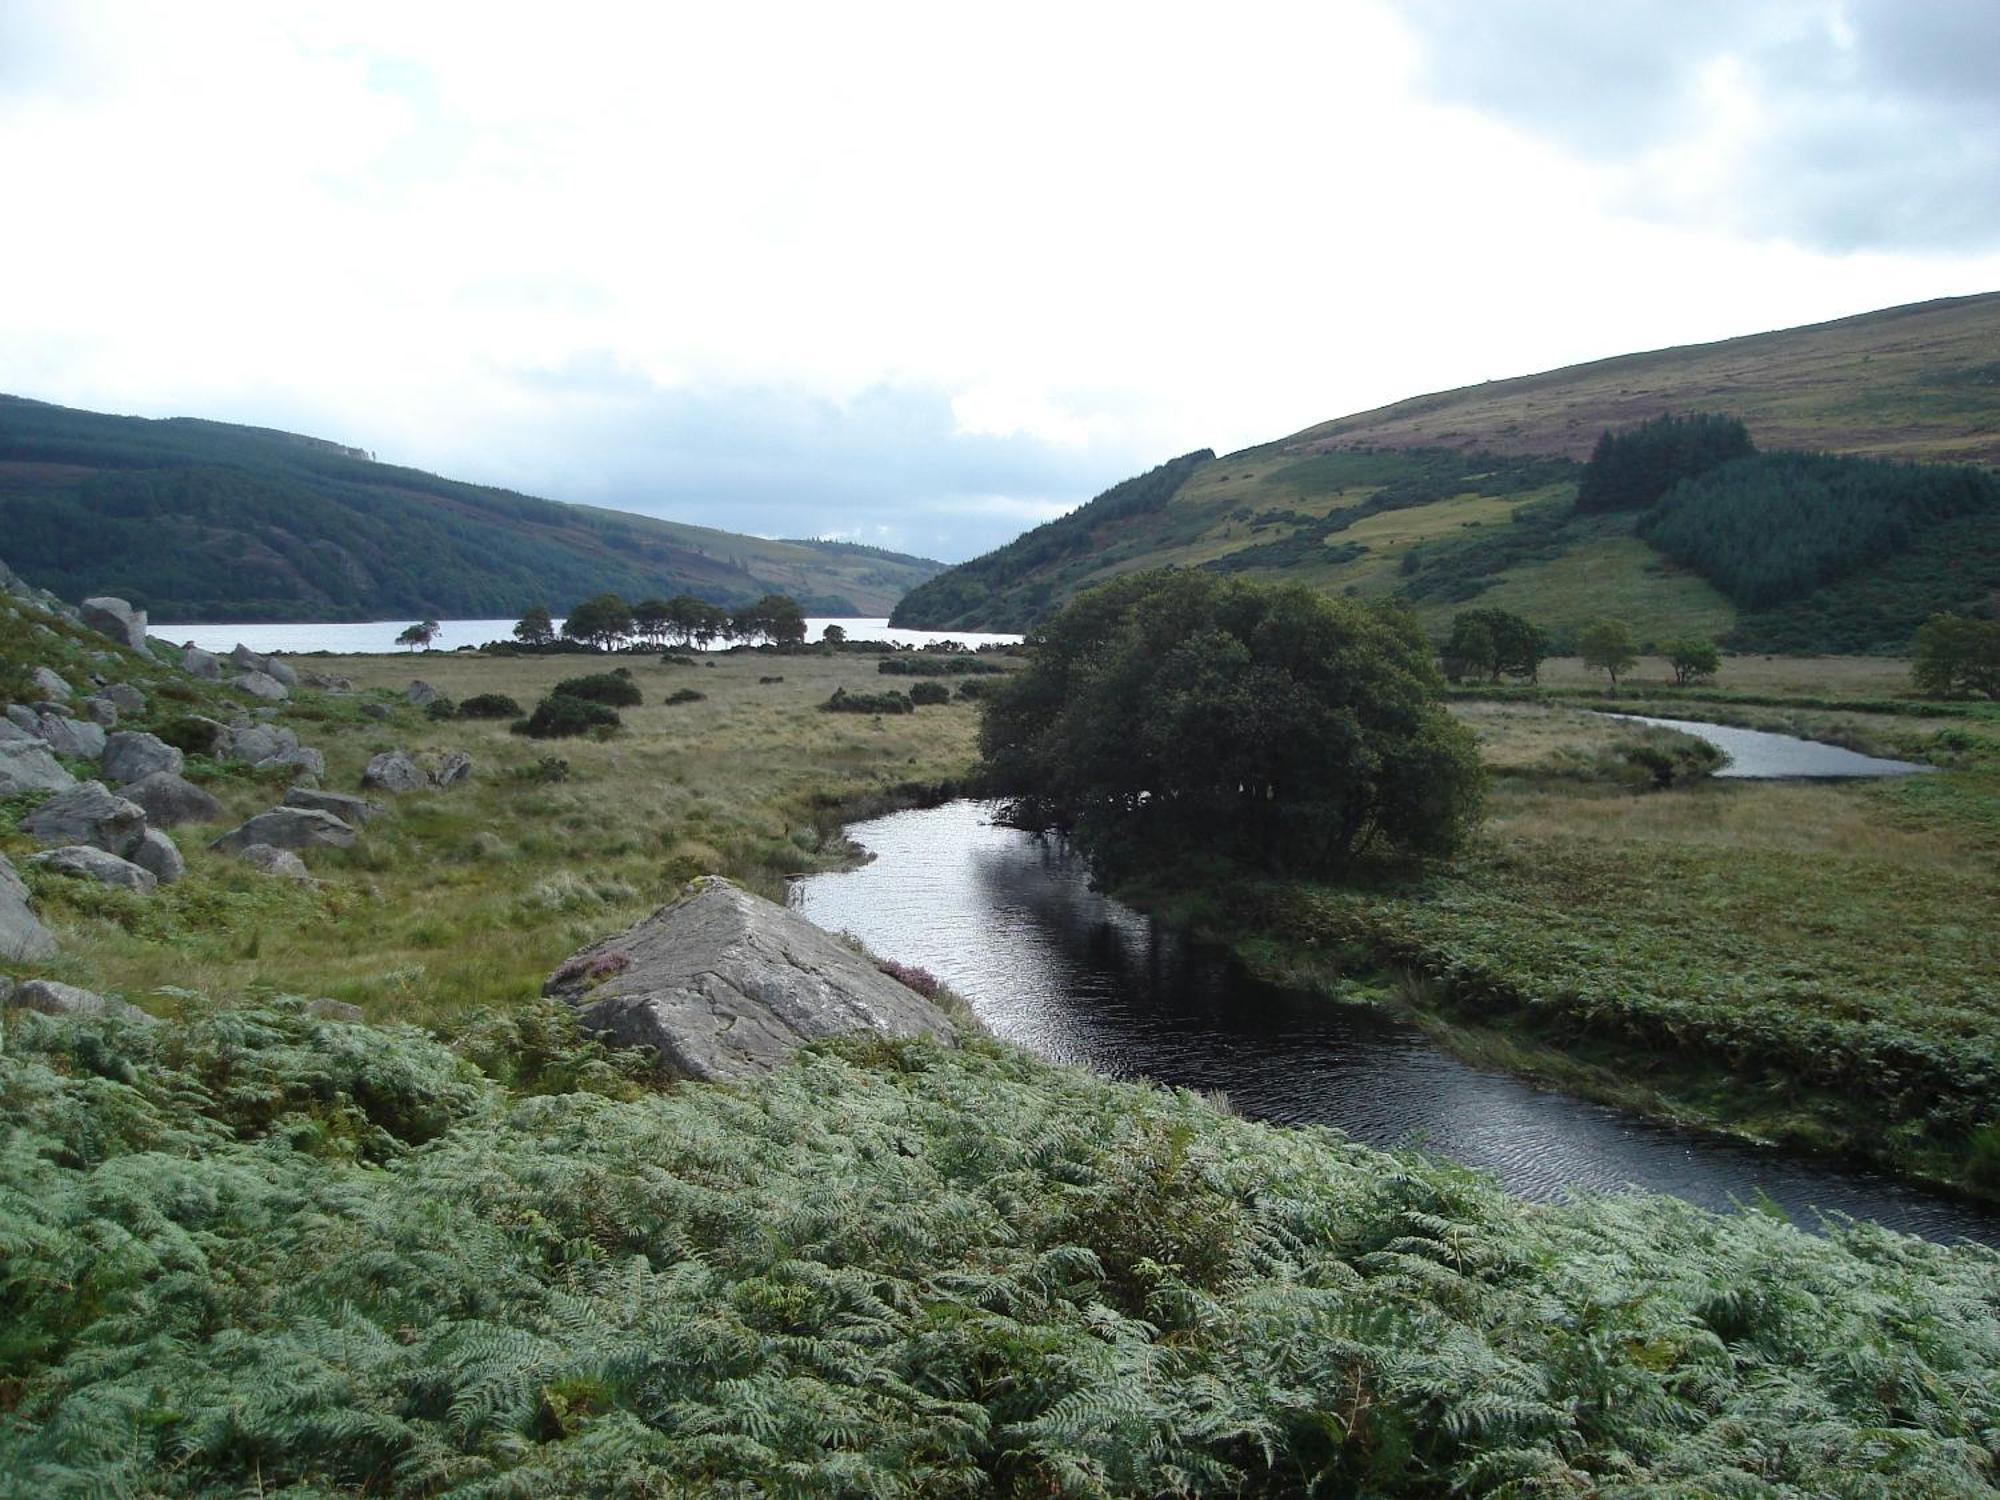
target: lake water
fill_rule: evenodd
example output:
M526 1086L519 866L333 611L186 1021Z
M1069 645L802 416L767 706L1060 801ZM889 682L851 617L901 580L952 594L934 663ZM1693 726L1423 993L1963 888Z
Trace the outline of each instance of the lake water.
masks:
M150 635L178 644L192 644L210 652L226 653L239 643L261 653L298 654L324 651L337 654L393 654L407 651L395 639L413 621L402 619L382 622L277 624L165 624L152 626ZM1018 644L1019 634L956 631L938 632L891 628L886 619L808 617L808 641L818 641L827 625L838 624L851 640L887 641L916 648L952 639L972 649L984 644ZM432 650L451 650L511 639L516 619L443 620Z
M1629 714L1606 714L1610 717L1683 732L1721 748L1730 755L1730 763L1714 774L1719 778L1754 779L1823 779L1898 776L1925 772L1933 768L1906 761L1868 756L1841 747L1786 735L1697 721L1685 721Z
M963 801L856 824L848 833L876 857L862 868L801 878L791 888L794 906L825 929L852 932L878 954L930 970L962 995L995 1034L1053 1060L1083 1065L1105 1074L1223 1092L1241 1114L1278 1122L1326 1124L1378 1148L1419 1145L1493 1174L1508 1188L1532 1199L1640 1187L1721 1209L1766 1198L1809 1227L1824 1211L1875 1220L1927 1237L2000 1243L2000 1218L1881 1178L1651 1122L1457 1061L1416 1031L1363 1008L1277 990L1250 980L1226 954L1202 949L1090 888L1085 864L1055 844L993 823L988 805Z

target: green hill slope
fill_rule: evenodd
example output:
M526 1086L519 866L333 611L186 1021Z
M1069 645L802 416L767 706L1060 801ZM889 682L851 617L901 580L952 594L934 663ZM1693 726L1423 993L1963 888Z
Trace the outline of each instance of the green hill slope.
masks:
M1942 530L1913 534L1901 549L1824 591L1753 616L1639 536L1636 514L1579 516L1572 511L1577 471L1601 432L1671 411L1725 411L1745 418L1759 446L2000 466L2000 293L1897 308L1798 329L1629 356L1422 397L1313 427L1274 443L1202 461L1176 460L1176 483L1166 499L1135 512L1117 506L1123 486L995 553L941 573L898 605L896 623L928 628L1024 628L1081 589L1129 571L1158 566L1202 567L1411 602L1434 628L1470 600L1521 611L1564 638L1596 615L1619 614L1649 639L1681 634L1728 635L1766 649L1897 649L1931 608L1981 609L2000 586L2000 514L1949 520L1949 569L1928 566L1947 544ZM1060 529L1065 546L1027 545Z
M794 596L812 613L880 615L942 564L840 542L767 540L589 506L569 505L374 462L363 452L295 434L196 420L117 417L0 396L0 524L10 563L29 581L70 599L104 592L129 598L163 621L505 617L540 603L559 610L605 588L633 598L684 591L730 605L776 590Z

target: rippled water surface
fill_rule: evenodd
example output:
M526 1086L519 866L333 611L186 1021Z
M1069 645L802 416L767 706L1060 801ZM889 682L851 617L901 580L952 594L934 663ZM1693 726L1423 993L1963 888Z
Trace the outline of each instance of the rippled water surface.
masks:
M1637 715L1609 714L1610 717L1683 732L1721 748L1731 756L1728 765L1715 773L1718 778L1756 779L1885 777L1922 773L1932 768L1912 762L1869 756L1833 745L1781 734L1697 721L1685 721Z
M851 931L879 954L929 969L965 997L995 1034L1052 1059L1081 1064L1110 1075L1225 1092L1244 1115L1283 1122L1328 1124L1379 1148L1418 1144L1487 1171L1526 1197L1641 1186L1721 1209L1765 1195L1802 1223L1813 1224L1816 1211L1843 1213L1938 1238L1969 1237L2000 1245L2000 1219L1884 1181L1651 1123L1458 1062L1412 1030L1355 1007L1287 994L1249 980L1223 955L1194 948L1135 912L1090 891L1084 865L1047 842L993 824L984 804L960 802L858 824L849 833L877 857L861 869L804 878L793 885L793 904L824 928Z

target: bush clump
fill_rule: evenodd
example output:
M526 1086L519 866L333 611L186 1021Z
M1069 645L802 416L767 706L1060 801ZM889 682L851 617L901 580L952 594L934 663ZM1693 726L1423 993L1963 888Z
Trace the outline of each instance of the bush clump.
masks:
M459 717L469 719L497 719L518 717L522 711L517 701L508 695L496 693L485 693L469 698L459 705L458 712Z
M626 670L621 669L610 673L590 675L561 680L550 696L562 696L615 707L638 706L642 700L640 689Z
M674 691L664 699L664 703L670 706L705 700L706 695L700 691L689 688Z
M622 727L622 720L616 710L604 704L577 697L558 691L542 699L531 714L510 726L512 732L535 738L573 737L593 733L614 731Z
M944 683L933 680L922 680L913 684L909 692L910 701L917 706L944 704L950 701L951 691Z
M428 719L439 722L448 721L458 717L458 708L455 702L448 697L440 696L425 706L425 714Z
M850 713L899 715L914 712L915 705L909 696L893 691L878 693L849 693L843 688L837 688L832 696L820 706L821 711Z
M223 728L217 721L194 715L184 715L173 718L158 726L155 731L160 739L180 750L186 755L209 756L214 754Z
M1005 674L1008 669L998 664L969 654L921 653L898 654L878 661L877 670L879 674L923 677L997 675Z

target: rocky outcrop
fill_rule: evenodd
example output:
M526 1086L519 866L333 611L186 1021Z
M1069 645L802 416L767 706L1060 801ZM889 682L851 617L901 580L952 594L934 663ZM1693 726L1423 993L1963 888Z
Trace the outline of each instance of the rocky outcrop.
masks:
M718 877L695 880L682 898L629 929L576 953L550 976L543 990L576 1005L585 1028L619 1044L649 1048L674 1075L706 1080L740 1079L771 1071L806 1043L853 1031L956 1040L959 1029L943 1011L813 924Z
M362 704L360 711L364 717L375 720L388 720L392 715L392 709L388 704L376 702Z
M405 691L406 701L412 705L422 707L437 701L440 695L436 688L423 680L413 680Z
M473 768L473 761L469 754L461 750L445 750L438 754L428 770L431 781L440 788L453 786L469 778Z
M0 960L31 961L48 958L56 952L56 940L34 915L29 903L27 888L12 865L4 856L0 856Z
M52 869L63 875L127 889L144 894L152 891L157 883L156 875L141 865L91 846L78 845L59 848L30 856L27 863Z
M208 681L220 681L223 675L221 661L216 655L189 644L182 652L182 668L194 677Z
M100 782L92 780L76 786L40 806L20 821L20 828L45 848L84 844L126 858L138 847L146 831L145 811L137 805L112 793Z
M377 789L396 794L418 790L430 785L430 779L404 751L394 750L372 756L362 773L361 784L364 789Z
M316 748L307 746L295 746L289 750L253 763L258 770L282 767L305 773L315 779L325 774L324 754Z
M108 781L120 786L157 773L179 774L183 765L183 752L150 733L137 731L119 731L108 736L100 761L100 768Z
M73 695L73 690L64 678L45 665L36 665L28 675L34 688L43 698L59 702L67 702Z
M271 725L255 723L245 720L227 730L227 740L219 753L231 759L246 761L254 765L283 755L300 747L297 737L292 731Z
M328 813L357 828L381 809L379 805L353 795L294 786L286 791L283 801L285 806L304 808Z
M230 652L230 661L248 673L261 673L268 676L287 689L297 686L299 681L297 673L289 665L271 656L258 653L240 643Z
M267 701L283 701L289 697L289 689L274 676L262 671L249 671L229 680L229 685L235 687Z
M77 785L74 777L57 762L47 746L36 737L15 741L0 741L0 796L12 796L27 792L66 792Z
M91 722L107 729L115 727L119 719L119 709L110 699L101 695L84 697L79 706L85 717Z
M212 822L221 818L223 810L220 802L205 790L170 772L156 772L120 788L120 794L143 808L150 824L159 827L174 827L182 824Z
M279 807L253 817L214 841L211 847L222 852L238 852L259 844L281 849L324 847L348 847L355 841L355 830L337 817L317 810L295 807Z
M84 624L136 651L145 651L148 623L147 611L136 609L123 599L107 596L101 596L82 600L78 609Z
M11 1006L53 1016L84 1016L107 1015L148 1024L155 1019L127 1003L70 985L47 980L30 980L17 985L8 1001Z
M120 682L107 685L101 689L101 696L111 702L121 714L134 715L144 713L147 699L139 689L129 684Z

